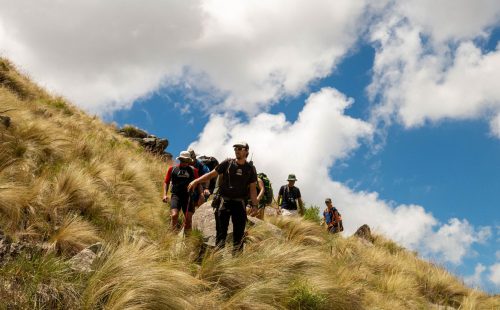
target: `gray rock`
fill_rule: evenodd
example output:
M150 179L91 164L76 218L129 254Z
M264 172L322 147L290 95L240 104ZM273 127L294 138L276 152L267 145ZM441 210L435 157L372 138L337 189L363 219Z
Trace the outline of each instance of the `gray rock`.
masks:
M370 227L366 224L365 224L358 228L358 230L353 234L359 238L363 239L370 242L371 243L373 243L374 239L371 233Z
M149 138L144 138L138 142L145 148L145 149L153 153L161 155L163 154L165 149L168 145L168 140L166 139L162 139L154 137L147 137Z
M0 115L0 124L1 124L7 128L10 127L11 122L11 118L7 116L4 116Z
M102 243L96 243L84 249L70 259L68 262L70 264L70 268L76 271L83 273L88 273L92 272L92 265L96 258L100 255L102 247Z
M192 225L193 229L196 229L202 232L205 244L211 247L215 247L216 237L216 228L214 212L213 208L211 206L211 200L201 205L195 212L192 219L193 220ZM232 240L232 233L233 229L231 221L230 221L228 229L228 235L226 241Z
M270 216L277 216L278 214L278 209L274 208L270 206L266 206L265 208L264 215L265 217Z
M259 219L255 217L248 216L247 218L250 226L263 225L265 226L265 229L271 231L274 236L279 237L282 235L282 230L278 227L272 224Z

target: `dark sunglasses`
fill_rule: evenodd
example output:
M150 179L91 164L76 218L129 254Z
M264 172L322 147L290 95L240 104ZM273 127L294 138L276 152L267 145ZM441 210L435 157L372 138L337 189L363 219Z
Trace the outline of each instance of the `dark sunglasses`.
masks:
M240 151L245 149L247 148L241 147L234 147L234 150Z

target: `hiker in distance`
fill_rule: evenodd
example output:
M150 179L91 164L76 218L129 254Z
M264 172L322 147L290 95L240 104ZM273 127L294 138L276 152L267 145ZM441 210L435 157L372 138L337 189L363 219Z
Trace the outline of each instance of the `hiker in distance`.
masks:
M287 177L288 184L281 186L279 191L278 196L279 213L284 216L293 216L298 214L303 215L303 209L304 207L299 188L294 185L297 180L295 174L289 174L288 179Z
M199 160L197 159L195 151L191 148L189 148L188 151L190 154L192 160L191 165L197 169L198 169L199 177L201 177L206 174L210 172L210 169ZM195 201L204 202L209 195L210 197L209 185L210 181L208 181L201 184L201 185L203 189L203 195L204 199L200 200L198 199L196 191L195 192L194 196ZM199 206L200 204L196 205Z
M224 248L230 218L232 218L233 228L233 255L243 250L243 239L247 218L245 204L249 191L252 207L257 207L257 199L256 188L257 176L255 167L246 160L249 153L249 145L245 142L240 142L233 145L236 159L227 159L220 163L214 170L200 178L193 180L189 185L188 190L193 190L201 183L205 182L219 175L223 175L220 181L218 194L221 199L214 198L215 204L213 204L216 223L216 247L220 249Z
M195 196L187 190L189 183L198 178L198 170L191 165L192 161L190 153L186 151L182 151L177 159L180 164L169 167L163 183L163 202L168 203L170 199L171 215L171 226L173 230L178 230L178 221L179 211L182 211L184 215L184 231L190 231L192 224L192 216L195 211L195 207L199 202L194 200ZM202 198L202 186L196 186L197 195L198 199ZM171 185L171 198L168 197L168 191Z
M338 211L333 205L331 198L325 198L325 203L327 207L323 213L324 220L327 226L327 230L331 233L335 233L343 231L343 227L342 220L340 213Z

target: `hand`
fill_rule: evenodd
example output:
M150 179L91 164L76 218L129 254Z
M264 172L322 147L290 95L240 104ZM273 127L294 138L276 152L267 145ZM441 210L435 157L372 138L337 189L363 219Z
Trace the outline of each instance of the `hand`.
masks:
M252 212L253 216L257 216L258 212L259 212L257 207L255 206L253 207L252 208Z
M210 196L210 192L209 189L204 189L203 194L206 198L207 197Z
M166 195L164 195L162 200L164 203L168 203L169 201L169 197Z
M197 180L194 180L190 182L187 188L188 192L194 191L193 190L197 185Z

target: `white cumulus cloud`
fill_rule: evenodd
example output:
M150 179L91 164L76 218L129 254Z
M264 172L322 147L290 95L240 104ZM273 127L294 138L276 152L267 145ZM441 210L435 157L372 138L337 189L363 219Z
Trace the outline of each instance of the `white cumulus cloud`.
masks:
M489 268L490 269L490 273L488 277L490 281L494 283L497 287L500 287L500 263L496 263Z
M409 0L396 2L397 10L415 24L421 25L424 31L432 35L437 41L467 39L483 35L485 28L500 21L500 9L497 0L478 0L474 1L464 0L443 0L439 1L427 0Z
M462 258L468 254L472 244L477 243L485 243L491 236L491 227L482 227L478 229L474 227L466 220L460 220L455 218L451 218L448 223L443 225L434 233L429 236L424 240L425 248L429 253L436 254L442 257L447 261L457 264L460 263Z
M371 31L371 38L377 48L373 70L373 80L368 90L373 100L380 100L378 108L373 112L374 119L388 121L394 118L407 127L415 127L446 119L485 119L490 122L491 133L499 137L500 91L496 81L500 80L500 45L493 51L483 51L474 39L487 38L489 26L498 25L500 14L500 6L494 1L436 1L409 1L397 3Z
M0 52L20 66L41 84L65 96L89 111L103 113L129 107L135 99L148 95L162 87L188 83L190 87L217 94L220 109L239 110L251 113L264 109L286 95L295 95L305 90L310 82L328 75L357 39L360 18L366 9L364 0L342 0L333 2L324 0L302 1L298 0L242 1L218 0L168 1L108 1L86 0L64 1L45 0L33 1L24 0L14 1L0 0Z

